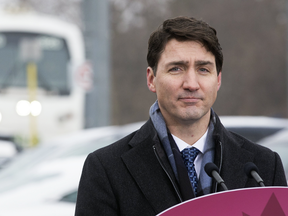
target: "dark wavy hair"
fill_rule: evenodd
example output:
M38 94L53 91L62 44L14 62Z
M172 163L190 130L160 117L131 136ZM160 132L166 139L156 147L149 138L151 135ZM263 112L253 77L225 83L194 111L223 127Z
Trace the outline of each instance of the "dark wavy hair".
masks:
M194 18L184 17L177 17L164 21L163 23L156 31L151 34L148 43L148 47L147 60L148 64L153 70L156 76L157 67L160 57L165 48L166 44L172 39L176 39L178 41L196 41L201 43L206 49L206 50L211 52L215 57L217 73L219 74L222 69L223 61L223 56L222 49L218 41L217 34L216 30L210 26L205 22Z

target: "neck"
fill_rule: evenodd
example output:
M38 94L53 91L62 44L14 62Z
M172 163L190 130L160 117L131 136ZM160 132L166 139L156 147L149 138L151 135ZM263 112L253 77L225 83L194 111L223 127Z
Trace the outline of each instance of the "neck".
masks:
M184 141L190 145L192 145L195 143L204 135L208 128L210 120L210 112L209 112L199 120L197 120L192 123L186 123L180 122L172 123L166 122L166 124L171 134L172 134Z

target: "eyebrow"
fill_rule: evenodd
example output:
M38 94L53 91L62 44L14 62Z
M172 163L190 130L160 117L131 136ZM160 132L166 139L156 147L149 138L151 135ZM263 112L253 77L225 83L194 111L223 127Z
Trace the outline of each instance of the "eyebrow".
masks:
M187 61L173 61L168 63L167 62L166 67L177 65L187 65L190 63Z
M214 65L214 63L210 61L200 60L196 60L195 62L195 66L201 66L210 65ZM188 65L189 63L189 61L174 61L167 63L166 66L167 67L175 65Z
M201 66L210 65L214 65L214 63L210 61L198 60L195 62L196 67L197 66Z

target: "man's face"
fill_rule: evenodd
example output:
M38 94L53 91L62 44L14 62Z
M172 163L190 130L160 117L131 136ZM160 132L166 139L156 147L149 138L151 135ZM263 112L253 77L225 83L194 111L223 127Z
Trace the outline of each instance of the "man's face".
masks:
M215 59L214 55L206 50L206 48L200 43L193 41L188 41L180 42L172 38L167 44L159 60L157 68L157 74L155 75L151 67L147 67L147 83L149 90L156 93L161 112L167 124L190 124L199 120L206 115L206 119L210 117L210 109L215 101L221 84L221 73L217 75Z

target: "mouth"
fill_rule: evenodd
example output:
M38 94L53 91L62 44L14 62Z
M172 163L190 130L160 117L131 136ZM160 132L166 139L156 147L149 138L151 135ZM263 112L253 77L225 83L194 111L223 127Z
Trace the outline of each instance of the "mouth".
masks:
M200 97L181 97L180 96L179 101L181 101L185 103L196 103L202 100Z

